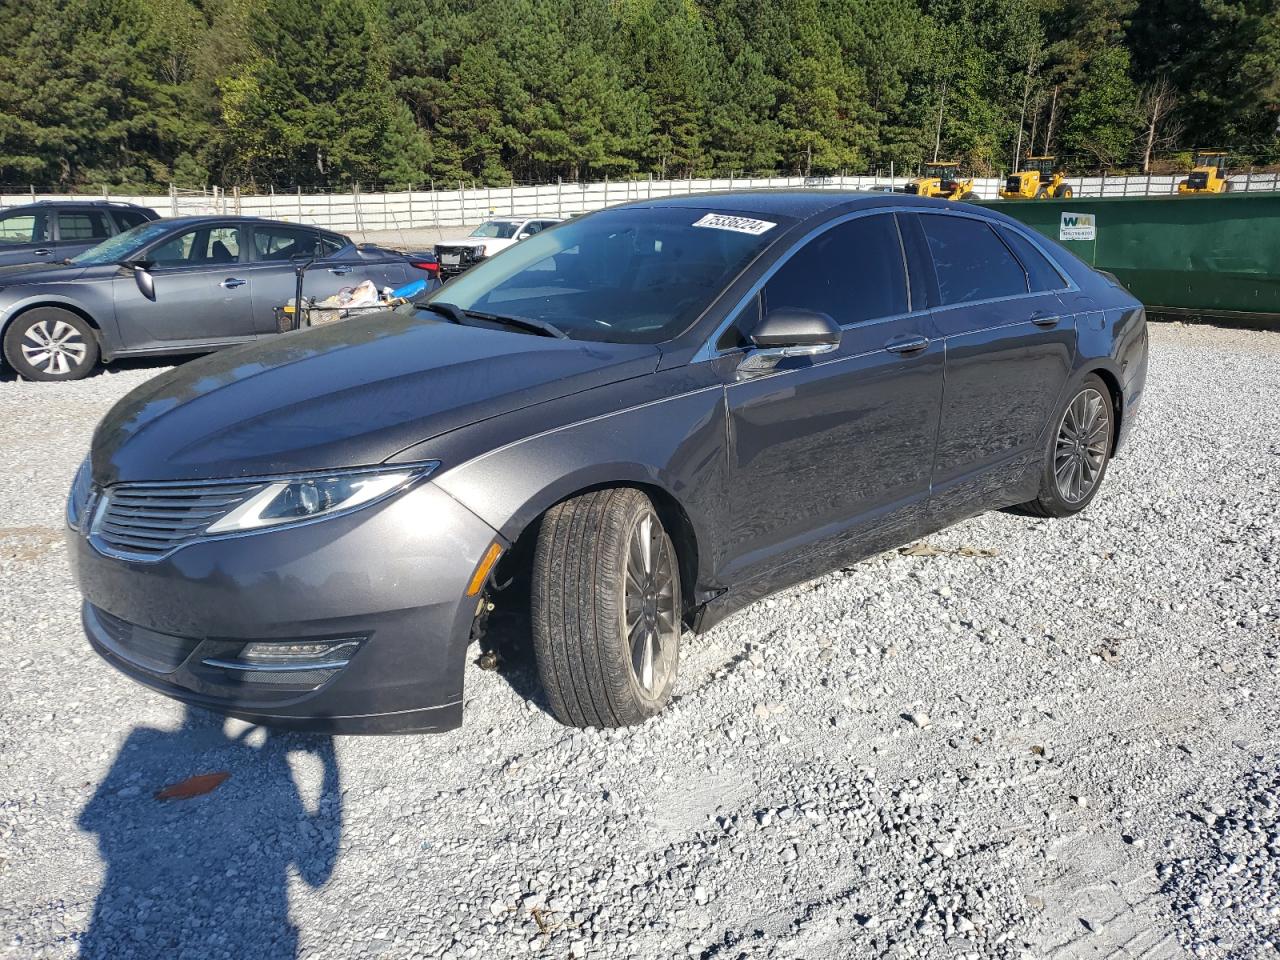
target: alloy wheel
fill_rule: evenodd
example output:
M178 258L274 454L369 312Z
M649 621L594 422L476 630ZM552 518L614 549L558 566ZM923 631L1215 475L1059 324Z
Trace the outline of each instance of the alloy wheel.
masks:
M1110 402L1093 388L1087 388L1079 393L1071 402L1064 413L1055 445L1054 476L1058 494L1069 504L1077 504L1088 498L1096 486L1104 469L1110 441Z
M670 543L664 534L659 520L652 511L646 511L633 527L628 546L624 589L626 637L630 653L630 666L636 682L647 697L655 697L667 684L674 662L679 638L678 615L675 606L674 565Z
M71 324L63 320L44 320L33 323L24 333L21 343L22 356L31 366L47 374L57 375L66 374L83 363L88 353L88 346L80 332Z

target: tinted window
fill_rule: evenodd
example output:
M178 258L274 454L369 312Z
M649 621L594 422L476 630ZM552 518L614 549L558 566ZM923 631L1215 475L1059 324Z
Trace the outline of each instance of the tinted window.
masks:
M0 219L0 244L18 244L47 241L48 237L43 213L14 213Z
M507 221L496 220L483 223L469 235L473 237L509 239L514 237L519 225L519 221Z
M149 218L141 211L125 209L114 209L112 212L121 229L128 229L149 222Z
M346 245L345 241L337 237L325 235L320 235L320 248L323 256L331 256L343 249Z
M765 310L770 311L785 307L800 308L829 314L840 326L908 312L908 303L901 245L895 221L891 215L876 215L852 220L834 227L812 240L794 254L765 285Z
M100 211L63 211L58 214L58 233L60 241L69 242L106 239L111 233L108 227L106 218Z
M1037 292L1064 289L1067 285L1057 270L1039 250L1026 238L1016 231L999 227L1001 236L1006 240L1021 261L1026 270L1032 291Z
M450 282L431 298L470 310L548 320L574 338L608 341L657 343L683 332L763 249L795 221L779 215L711 213L704 209L674 207L620 208L596 212L542 232L483 262Z
M313 232L305 229L293 227L257 226L254 231L254 242L256 258L261 261L285 261L294 256L316 256L318 236Z
M933 257L941 298L944 305L1009 296L1028 292L1027 279L1024 270L990 226L980 220L951 216L921 215L920 219Z

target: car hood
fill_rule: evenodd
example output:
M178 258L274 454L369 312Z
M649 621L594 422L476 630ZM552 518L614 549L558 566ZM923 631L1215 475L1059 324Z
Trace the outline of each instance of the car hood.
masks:
M94 480L102 485L123 481L165 481L265 475L377 464L403 449L447 432L510 411L653 371L661 354L656 347L554 339L513 332L455 325L422 316L391 314L341 322L214 354L157 376L125 396L106 416L93 436L92 457Z
M87 267L80 264L23 263L0 266L0 287L9 286L17 284L66 282L78 279L90 271L113 273L119 268L114 266L100 267Z
M489 243L493 242L498 238L474 238L468 237L452 240L444 240L439 242L437 246L444 247L478 247L483 248Z

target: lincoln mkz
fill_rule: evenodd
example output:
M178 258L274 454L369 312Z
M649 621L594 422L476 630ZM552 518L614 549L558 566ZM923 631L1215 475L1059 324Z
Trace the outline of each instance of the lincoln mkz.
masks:
M663 709L677 679L681 639L768 594L996 507L1066 518L1090 505L1138 416L1148 361L1145 310L1125 290L1054 243L990 209L899 195L793 191L724 193L635 203L572 219L514 245L398 313L305 330L210 356L157 376L122 399L101 423L68 498L68 535L89 642L108 662L135 679L176 699L265 723L346 733L445 730L461 723L466 652L491 607L518 597L549 709L564 723L593 728L636 724Z

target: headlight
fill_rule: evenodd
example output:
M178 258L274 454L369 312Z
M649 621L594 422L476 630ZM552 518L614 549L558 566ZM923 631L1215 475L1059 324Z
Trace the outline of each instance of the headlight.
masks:
M346 512L368 505L386 497L427 476L438 466L438 461L385 469L345 471L285 478L273 481L206 529L205 533L214 534L251 530L308 520Z
M87 455L75 474L66 505L66 519L69 526L73 529L79 530L82 512L87 503L91 488L91 470L90 459Z

